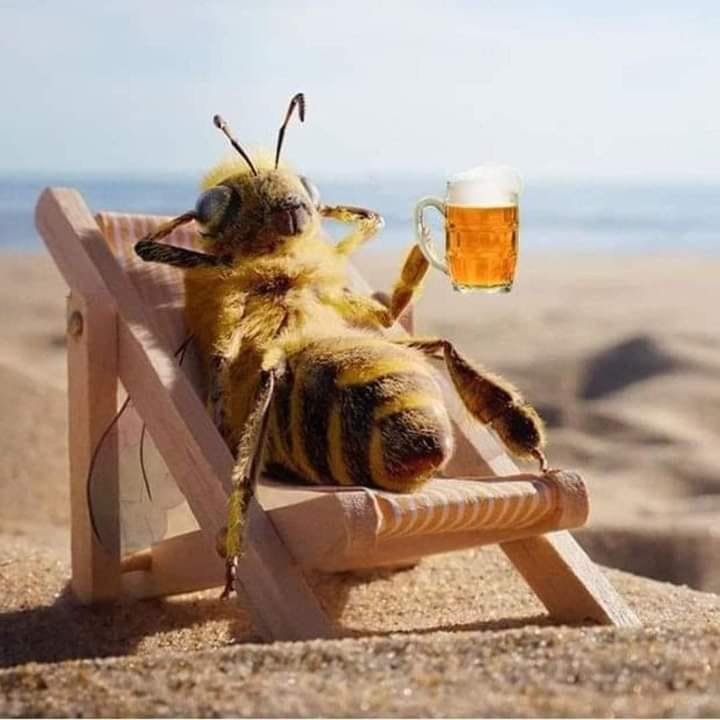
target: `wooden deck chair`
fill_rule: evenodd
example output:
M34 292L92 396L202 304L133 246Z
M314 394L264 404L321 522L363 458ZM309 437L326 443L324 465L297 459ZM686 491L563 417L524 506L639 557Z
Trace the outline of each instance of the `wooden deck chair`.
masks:
M185 333L180 275L167 267L138 262L132 250L135 241L165 218L102 213L93 217L78 192L68 189L48 189L39 197L36 224L68 286L69 439L72 518L72 586L78 598L87 603L123 596L139 598L187 592L223 584L224 564L215 552L215 539L225 520L232 456L206 411L201 397L172 354ZM329 571L407 563L428 554L497 542L554 618L566 622L592 621L620 626L638 625L638 619L566 530L584 524L588 513L587 489L578 475L565 471L548 477L520 472L488 431L478 425L462 430L462 414L455 394L447 388L446 397L457 431L457 448L446 477L433 480L419 493L402 495L362 488L293 486L262 480L250 509L248 547L238 570L238 586L258 632L266 639L302 639L337 635L336 623L327 616L306 580L302 569ZM117 452L102 467L102 511L95 521L102 524L105 542L99 543L88 508L87 479L93 452L117 412L119 382L126 389L200 528L164 539L143 550L121 557ZM194 242L192 230L180 228L169 242L188 245Z

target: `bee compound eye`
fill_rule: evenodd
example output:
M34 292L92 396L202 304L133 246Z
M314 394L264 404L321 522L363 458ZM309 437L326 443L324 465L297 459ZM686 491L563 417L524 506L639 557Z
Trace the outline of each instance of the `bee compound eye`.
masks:
M196 219L199 224L207 228L219 228L223 223L232 200L235 194L231 188L224 186L216 186L202 193L198 199L195 208Z
M304 176L300 176L300 179L311 201L312 205L317 209L320 205L320 193L316 185L310 180Z

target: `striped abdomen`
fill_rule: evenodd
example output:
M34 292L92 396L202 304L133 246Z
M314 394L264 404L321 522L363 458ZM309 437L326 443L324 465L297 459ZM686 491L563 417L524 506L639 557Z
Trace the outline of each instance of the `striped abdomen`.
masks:
M313 341L289 357L287 371L273 401L269 428L267 466L276 475L291 475L310 483L376 486L399 491L412 490L429 478L449 457L452 447L451 428L440 391L421 354L380 339L355 337Z

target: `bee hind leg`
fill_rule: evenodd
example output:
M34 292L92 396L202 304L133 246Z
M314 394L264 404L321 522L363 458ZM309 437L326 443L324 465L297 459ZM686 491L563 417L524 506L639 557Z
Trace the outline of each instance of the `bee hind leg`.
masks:
M453 384L465 407L474 418L494 429L512 454L523 459L535 459L544 473L550 472L543 448L546 442L544 424L537 412L508 381L477 366L458 351L450 341L437 338L424 339L412 338L398 342L407 346L414 347L431 356L443 359Z
M237 447L236 461L231 478L231 490L228 506L228 520L223 544L219 538L218 549L226 560L226 583L221 598L228 597L233 589L238 561L243 556L247 526L247 515L251 500L254 496L258 477L261 469L263 452L268 428L269 409L274 392L278 371L276 367L268 370L261 370L254 406L242 430Z

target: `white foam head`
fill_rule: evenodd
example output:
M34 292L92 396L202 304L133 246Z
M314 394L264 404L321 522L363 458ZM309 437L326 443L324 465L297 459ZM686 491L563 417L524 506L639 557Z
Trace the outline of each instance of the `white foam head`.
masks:
M516 205L521 188L521 181L518 173L512 167L484 165L453 175L448 179L447 198L448 204L481 207L500 207Z

